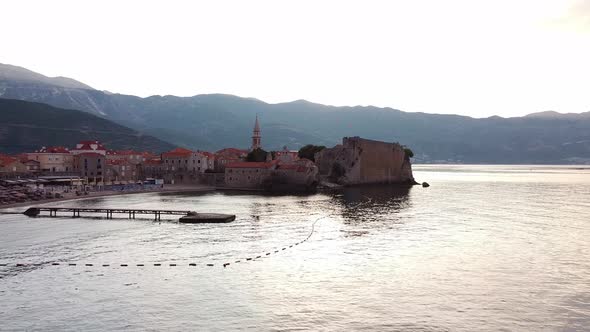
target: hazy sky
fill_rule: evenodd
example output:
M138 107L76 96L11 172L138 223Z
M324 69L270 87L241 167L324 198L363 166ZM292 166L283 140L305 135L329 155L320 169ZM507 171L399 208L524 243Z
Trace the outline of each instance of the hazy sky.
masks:
M256 98L269 102L281 102L302 99L333 105L365 105L388 106L407 111L463 114L478 117L494 115L513 116L547 110L566 112L590 111L590 0L575 1L559 0L471 0L303 1L257 0L213 1L47 1L9 0L0 2L1 18L0 63L19 65L46 75L72 77L98 89L141 96L170 94L188 96L204 93L226 93Z

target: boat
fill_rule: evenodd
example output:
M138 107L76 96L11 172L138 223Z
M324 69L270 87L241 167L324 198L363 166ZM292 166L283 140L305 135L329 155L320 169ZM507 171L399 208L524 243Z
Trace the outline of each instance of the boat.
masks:
M227 223L235 220L235 215L224 214L206 213L199 213L192 211L185 216L179 218L179 223Z

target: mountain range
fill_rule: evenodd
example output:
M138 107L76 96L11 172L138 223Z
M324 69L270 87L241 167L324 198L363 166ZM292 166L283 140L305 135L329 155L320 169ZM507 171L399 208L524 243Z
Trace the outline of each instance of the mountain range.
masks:
M101 91L69 78L50 78L20 67L0 64L0 97L44 103L60 108L80 110L128 127L140 133L153 136L176 145L194 149L215 150L225 147L248 148L255 116L259 115L262 128L262 145L268 149L277 149L286 146L294 150L306 144L333 146L345 136L359 136L371 139L399 142L413 149L417 162L500 163L590 163L590 112L578 114L563 114L552 111L535 113L523 117L505 118L496 116L480 119L464 116L406 112L395 109L369 106L337 107L318 104L302 100L284 103L272 104L255 99L221 94L203 94L190 97L162 96L139 97Z
M9 99L0 99L0 152L9 154L34 151L44 146L62 146L71 148L80 141L89 140L98 140L104 143L108 148L124 150L129 149L136 149L142 151L164 152L171 149L175 146L151 136L145 135L126 127L117 124L110 121L81 111L56 108L46 104Z

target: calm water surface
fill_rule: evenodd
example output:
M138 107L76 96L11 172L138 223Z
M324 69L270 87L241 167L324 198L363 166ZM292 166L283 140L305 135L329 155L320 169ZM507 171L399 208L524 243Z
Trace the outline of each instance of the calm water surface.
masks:
M50 204L63 206L163 208L236 213L236 222L219 225L185 225L164 221L115 219L29 218L17 215L0 215L0 262L12 265L0 268L0 330L66 330L77 331L104 330L340 330L407 331L590 331L590 167L512 166L415 166L415 178L431 183L431 188L414 187L406 191L380 187L354 188L339 193L304 196L269 196L238 194L143 194ZM15 263L49 263L59 261L62 265L14 267ZM309 235L315 222L315 230L309 240L290 249ZM79 264L70 267L62 262ZM220 264L231 262L225 269Z

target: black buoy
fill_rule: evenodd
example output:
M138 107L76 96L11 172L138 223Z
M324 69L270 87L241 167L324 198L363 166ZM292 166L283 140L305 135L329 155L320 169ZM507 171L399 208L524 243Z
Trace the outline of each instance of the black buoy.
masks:
M422 187L426 188L430 186L427 182L423 182L422 185Z

